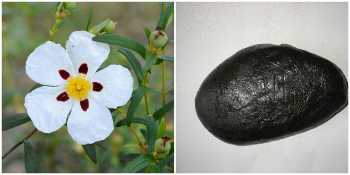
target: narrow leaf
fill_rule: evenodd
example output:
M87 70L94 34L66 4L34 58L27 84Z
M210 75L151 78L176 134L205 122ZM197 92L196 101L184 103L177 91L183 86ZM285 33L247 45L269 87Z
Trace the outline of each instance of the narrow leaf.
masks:
M99 35L94 37L93 40L96 41L105 43L118 45L132 50L138 53L141 57L145 59L146 55L146 48L140 43L139 42L129 38L123 37L118 35L108 34L102 34L104 35Z
M27 113L23 113L19 114L16 114L3 117L2 118L2 131L8 130L9 129L23 124L31 120Z
M154 62L157 56L157 54L155 53L150 53L148 50L146 53L146 61L145 70L144 68L145 72L149 70L150 70L150 69Z
M69 22L68 18L64 17L63 19L66 21L58 24L57 25L57 31L59 29L65 25L69 25L70 24L70 20Z
M74 12L78 12L83 10L80 8L74 8L66 10L66 14L68 15Z
M112 118L114 122L115 121L116 117L121 113L116 109L110 114L112 114Z
M167 157L160 160L157 164L157 166L161 169L162 169L166 166L164 165L168 165L166 164L174 158L174 154L171 154L171 155Z
M49 30L51 30L51 28L47 25L45 23L39 22L38 23L44 26Z
M106 151L106 149L103 144L104 140L100 141L93 143L98 146L104 150Z
M90 6L90 10L88 19L84 29L84 31L88 31L89 25L90 25L93 14L93 11L91 3Z
M134 114L138 106L144 95L147 91L148 88L144 86L139 86L139 87L135 93L136 94L132 97L131 102L128 109L126 119L127 126L130 127L130 125L134 116Z
M147 154L147 153L140 156L135 159L123 169L122 173L134 173L150 164L156 162L156 160L153 156L152 154Z
M172 100L172 101L168 103L164 106L158 110L153 114L154 119L157 120L169 111L174 107L174 100Z
M120 161L123 162L131 162L132 161L141 155L143 154L126 154L128 155L124 155L120 157Z
M147 93L157 92L158 93L162 94L162 92L158 89L152 88L148 88Z
M111 21L110 19L107 19L105 20L99 24L95 26L94 26L88 31L91 33L95 35L101 31L104 27L108 25Z
M143 28L147 37L148 40L149 36L151 33L148 28L144 25L142 25Z
M169 92L174 90L174 87L172 87L166 90L165 94L166 96L168 92L169 94Z
M149 170L148 172L151 173L160 173L160 168L155 164L153 163L148 166Z
M146 123L145 119L136 117L133 118L131 123L137 123L146 125ZM120 127L126 125L126 118L125 118L121 120L116 124L116 127Z
M63 4L63 2L58 2L57 4L55 13L60 10Z
M162 14L157 24L156 29L159 26L161 26L163 31L167 30L166 29L166 27L168 23L169 17L171 16L174 9L174 3L171 3Z
M151 153L154 152L154 147L153 149L157 136L157 126L155 121L153 117L151 116L149 116L145 115L146 125L147 125L148 141L148 149L147 153Z
M35 154L33 148L28 140L24 140L24 158L25 168L27 173L40 173L42 172L41 167L39 160Z
M38 88L42 86L44 86L38 83L36 84L30 89L29 93Z
M85 150L85 152L94 163L97 164L97 160L96 149L95 144L85 144L87 145L82 145L84 150Z
M161 138L162 136L163 138L165 127L165 121L163 117L162 120L161 120L157 134L157 139Z
M144 73L143 69L141 65L134 55L130 50L123 48L118 51L120 52L127 58L131 65L134 70L135 73L139 81L139 83L143 82L144 80Z
M144 140L145 138L147 145L148 143L148 134L146 130L144 129L140 129L140 131L144 137Z
M168 62L174 63L174 56L166 55L162 55L157 58L164 61L170 61Z

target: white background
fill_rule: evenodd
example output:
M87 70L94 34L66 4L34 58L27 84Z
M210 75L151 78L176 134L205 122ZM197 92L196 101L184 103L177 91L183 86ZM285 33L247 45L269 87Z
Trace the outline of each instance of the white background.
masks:
M330 60L342 69L343 73L348 77L348 3L176 3L176 44L177 48L176 59L176 149L176 172L180 173L205 172L321 172L348 172L348 111L347 107L323 125L306 132L280 140L251 146L238 146L227 144L219 140L209 133L201 123L196 114L194 100L197 92L202 82L213 69L226 59L238 51L251 45L267 43L278 45L284 43L313 53Z

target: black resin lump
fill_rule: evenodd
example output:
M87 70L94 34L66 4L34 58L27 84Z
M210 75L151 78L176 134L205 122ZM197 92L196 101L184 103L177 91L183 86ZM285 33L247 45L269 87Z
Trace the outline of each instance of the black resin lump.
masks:
M308 130L316 127L324 123L330 119L347 105L347 81L341 70L333 63L321 57L306 51L287 45L280 45L263 44L251 46L238 52L226 60L213 70L204 81L196 95L195 104L198 117L204 126L215 136L225 142L237 145L249 145L267 142L291 136Z

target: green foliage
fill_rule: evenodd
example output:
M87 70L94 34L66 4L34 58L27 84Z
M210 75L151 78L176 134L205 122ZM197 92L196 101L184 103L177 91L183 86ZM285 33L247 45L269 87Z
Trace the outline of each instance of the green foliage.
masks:
M163 117L162 120L161 120L157 134L157 139L161 138L162 136L163 138L165 127L165 121Z
M142 25L143 28L147 37L147 39L148 39L151 33L148 28L144 25Z
M148 166L149 170L149 173L160 173L160 168L155 164L153 163Z
M107 19L105 20L99 24L95 26L94 26L88 31L91 33L95 35L99 33L102 29L108 25L111 21L110 19Z
M134 173L150 164L156 162L156 160L153 156L152 154L143 154L135 159L127 166L123 169L122 173Z
M158 110L153 114L154 119L157 120L160 118L174 107L174 100L172 100L172 101L168 103L164 106Z
M85 144L87 145L82 145L83 148L85 152L94 163L97 164L97 160L96 149L95 144Z
M151 116L145 115L145 117L147 128L148 145L147 153L148 151L148 153L152 153L154 150L154 144L157 138L157 126L155 121L153 117Z
M40 173L42 172L41 167L39 160L35 154L34 151L33 147L32 147L30 142L28 140L24 140L24 158L25 168L27 173Z
M166 96L169 92L174 90L174 87L170 87L172 88L167 89L165 93Z
M139 86L139 87L135 93L135 94L131 99L131 103L128 109L127 116L126 115L126 120L127 126L130 126L131 123L135 112L138 107L138 106L144 95L147 91L148 88L144 86Z
M124 155L120 157L120 161L123 162L131 162L132 161L141 155L143 154L126 154L128 155Z
M150 53L148 50L146 53L146 65L144 70L147 71L148 71L152 68L151 67L153 64L157 56L158 55L154 53Z
M89 26L91 22L93 14L93 10L91 5L90 3L90 7L89 16L87 22L85 26L84 31L88 31Z
M167 165L167 163L171 161L174 157L174 154L171 154L171 155L167 157L160 160L157 164L157 165L160 169L164 169L162 168Z
M146 125L146 123L145 119L136 117L133 117L131 124L132 123L137 123L141 124ZM126 118L125 118L121 120L116 124L116 127L120 127L126 125L127 125L126 120Z
M58 24L57 25L57 30L66 25L69 25L70 23L70 22L66 17L62 18L66 21Z
M123 48L118 51L120 52L127 58L131 65L134 70L135 73L138 79L140 85L143 81L144 83L144 74L143 69L141 65L134 55L133 56L132 52L127 49Z
M105 34L103 35L99 35L94 37L93 40L96 41L111 44L118 45L132 50L136 52L142 57L145 59L146 55L146 48L140 43L139 42L129 38L124 37L117 35L109 34Z
M39 22L38 23L44 26L49 30L51 30L51 28L47 25L45 23Z
M174 11L174 3L171 3L162 14L159 20L155 29L155 31L157 27L160 26L161 26L163 31L166 31L166 29L168 25L168 21L173 19L169 17L172 17L173 9Z
M36 84L30 89L29 93L38 88L44 86L38 83Z
M2 118L2 131L8 130L9 129L23 124L26 123L31 120L26 112L21 114L16 114L3 117Z

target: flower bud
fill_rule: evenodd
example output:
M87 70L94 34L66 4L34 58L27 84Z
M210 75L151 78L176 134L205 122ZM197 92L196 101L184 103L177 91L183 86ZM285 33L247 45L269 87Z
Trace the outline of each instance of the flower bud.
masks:
M70 9L75 7L76 3L77 2L63 2L63 7L66 9Z
M153 31L150 35L149 37L149 41L154 48L161 48L167 44L168 40L166 33L162 31L160 25L158 28L157 26L157 31Z
M171 139L168 137L163 137L161 138L156 140L155 144L155 148L158 153L164 153L168 152L171 148L171 145L169 141Z
M114 20L112 21L106 26L102 29L102 31L108 34L113 33L115 29L115 27L117 24L118 23Z

